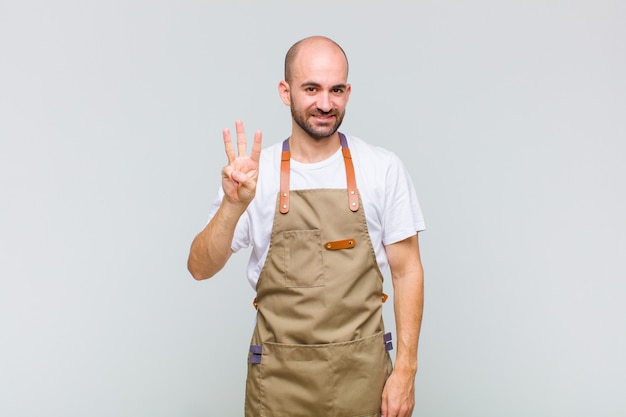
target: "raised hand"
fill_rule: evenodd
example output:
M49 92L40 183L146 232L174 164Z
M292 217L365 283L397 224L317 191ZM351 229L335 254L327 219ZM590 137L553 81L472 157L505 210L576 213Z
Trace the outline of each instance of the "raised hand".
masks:
M230 129L226 128L223 131L224 144L227 157L228 157L228 164L222 170L222 184L225 195L225 199L230 203L235 204L242 204L245 208L255 196L259 165L259 160L261 151L262 135L260 129L255 132L251 155L247 157L247 142L245 136L244 126L242 121L238 120L236 123L237 147L237 156L231 139Z

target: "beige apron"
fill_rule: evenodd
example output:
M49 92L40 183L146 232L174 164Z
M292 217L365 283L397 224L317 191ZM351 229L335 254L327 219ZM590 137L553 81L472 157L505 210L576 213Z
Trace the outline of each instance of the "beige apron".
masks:
M353 167L345 135L340 135L346 170L348 189L321 189L289 191L289 140L284 141L281 168L281 190L278 198L268 255L257 284L257 323L253 334L248 364L245 417L360 417L380 415L382 390L392 368L388 351L391 347L390 334L384 335L382 315L382 276L378 267L357 190Z

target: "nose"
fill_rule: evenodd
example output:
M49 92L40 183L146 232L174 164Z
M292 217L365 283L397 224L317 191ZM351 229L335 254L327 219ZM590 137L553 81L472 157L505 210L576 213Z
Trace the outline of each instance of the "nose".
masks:
M329 94L326 92L322 92L324 93L319 94L317 102L317 108L321 111L325 113L331 111L332 109L332 105Z

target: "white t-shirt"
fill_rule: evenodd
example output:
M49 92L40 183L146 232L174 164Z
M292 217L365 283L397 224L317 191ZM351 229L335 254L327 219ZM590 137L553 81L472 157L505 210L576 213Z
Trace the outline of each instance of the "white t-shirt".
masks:
M401 241L426 228L413 184L400 159L393 153L382 148L370 145L358 138L346 136L355 168L356 183L362 202L369 234L375 251L378 265L382 273L389 266L384 246ZM277 197L280 184L280 160L282 149L282 141L263 150L260 159L256 196L238 222L231 247L234 252L251 246L252 250L247 270L248 279L254 290L268 253ZM347 188L345 168L341 147L336 152L324 161L308 164L291 160L290 189ZM211 208L210 217L211 219L219 207L224 194L221 188Z

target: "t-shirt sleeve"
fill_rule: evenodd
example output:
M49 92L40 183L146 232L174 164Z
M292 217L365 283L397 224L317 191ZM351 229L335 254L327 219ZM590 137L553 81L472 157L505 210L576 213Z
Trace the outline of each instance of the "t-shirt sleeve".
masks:
M401 241L411 236L420 231L425 230L425 224L415 189L414 185L405 167L402 162L395 154L391 152L385 181L385 207L383 221L384 226L383 239L383 244L387 245Z

